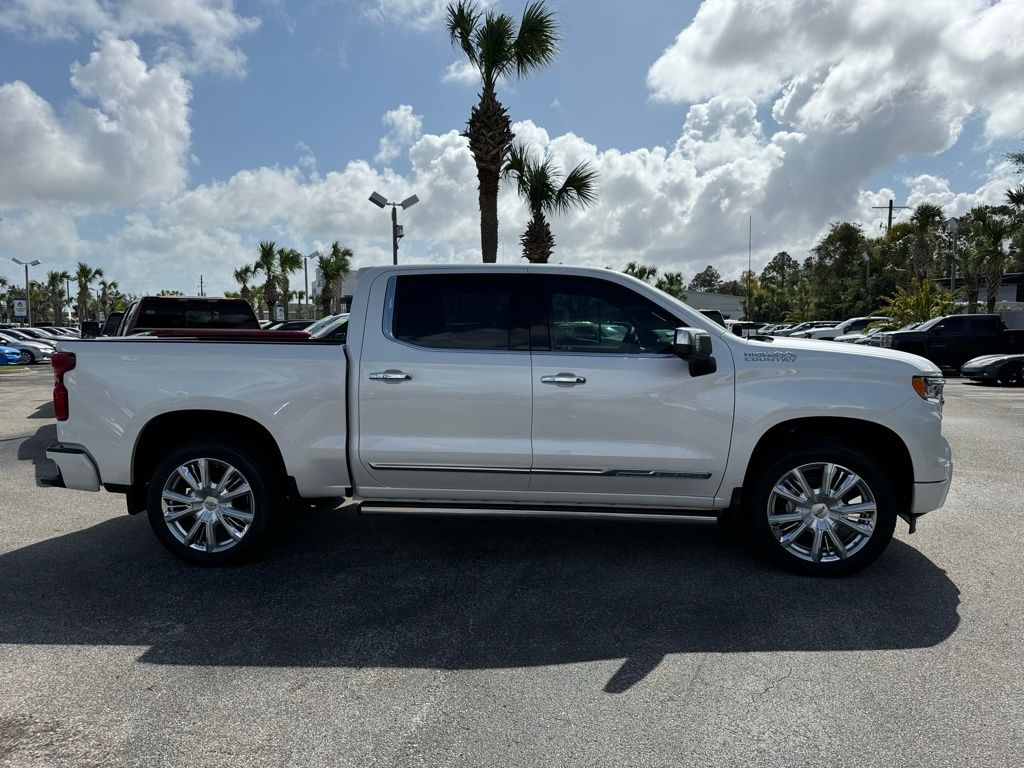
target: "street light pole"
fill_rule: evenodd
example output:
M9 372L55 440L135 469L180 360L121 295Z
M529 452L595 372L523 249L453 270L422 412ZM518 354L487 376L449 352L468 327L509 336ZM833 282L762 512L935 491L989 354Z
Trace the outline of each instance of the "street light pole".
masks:
M31 301L31 294L29 278L29 266L38 266L41 262L37 259L30 262L25 262L15 258L11 258L14 263L24 266L25 274L26 309L28 325L32 326Z
M404 228L398 224L397 213L397 207L401 206L404 210L409 208L419 202L418 196L413 195L400 202L391 202L375 191L370 196L369 200L380 208L388 206L392 206L392 216L393 264L398 265L398 242L404 235Z
M305 292L304 296L305 304L305 319L311 319L309 309L309 292L308 269L308 259L315 257L319 257L319 251L315 251L304 256L304 270Z

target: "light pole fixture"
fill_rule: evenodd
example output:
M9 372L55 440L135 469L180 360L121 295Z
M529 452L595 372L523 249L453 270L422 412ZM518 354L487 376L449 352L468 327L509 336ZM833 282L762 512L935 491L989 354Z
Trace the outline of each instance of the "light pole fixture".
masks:
M30 262L21 261L17 258L12 258L13 262L19 265L23 265L25 270L25 286L26 304L27 322L30 327L32 323L31 306L31 295L29 277L29 266L37 266L42 263L37 259Z
M310 315L309 306L310 305L309 298L308 264L309 258L319 258L320 254L318 249L304 256L304 269L305 291L304 297L306 313L306 319L311 319Z
M407 198L400 203L388 201L385 197L374 191L369 198L370 202L383 209L386 205L392 207L391 217L392 221L393 255L393 264L398 265L398 242L404 235L404 228L397 223L397 207L402 207L404 211L419 202L418 198L415 194Z

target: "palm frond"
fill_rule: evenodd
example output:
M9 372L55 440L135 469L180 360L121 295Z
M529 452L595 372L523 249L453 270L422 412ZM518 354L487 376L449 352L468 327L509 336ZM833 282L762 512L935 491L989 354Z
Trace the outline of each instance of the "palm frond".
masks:
M551 203L551 211L559 213L563 213L574 208L584 209L594 204L597 198L597 182L599 175L597 170L587 162L582 162L572 169L566 177L561 186L556 192Z
M1024 184L1012 189L1006 191L1005 198L1008 205L1018 210L1024 210Z
M474 46L474 33L478 25L481 14L474 2L461 1L447 6L445 23L453 47L457 46L461 49L473 64L479 66L477 52Z
M540 1L528 4L520 21L517 35L512 43L512 47L517 75L521 77L527 76L531 71L550 65L557 55L559 40L558 26L553 12L549 10L544 2Z
M482 76L485 91L494 91L498 78L509 73L516 66L512 47L515 33L515 22L509 15L487 12L476 30L475 45L478 57L477 64Z

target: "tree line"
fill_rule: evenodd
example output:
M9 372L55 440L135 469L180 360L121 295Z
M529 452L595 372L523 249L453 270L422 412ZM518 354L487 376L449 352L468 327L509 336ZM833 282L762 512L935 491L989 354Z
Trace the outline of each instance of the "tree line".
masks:
M317 305L322 315L334 314L340 310L342 281L350 273L353 251L340 245L338 241L334 241L327 253L318 254L317 261L322 284L319 294L307 297L305 290L291 290L291 275L303 267L303 256L296 249L279 246L273 241L260 241L258 245L258 255L255 263L237 268L232 275L239 286L239 292L226 292L225 296L241 297L258 310L261 306L266 308L268 318L272 318L274 305L283 304L285 320L290 319L290 302L310 299Z
M123 311L135 297L121 292L117 280L106 280L103 269L79 262L74 273L64 270L47 272L45 281L29 280L29 297L32 314L31 323L61 325L74 318L79 321L104 317L115 311ZM25 285L10 283L7 278L0 276L0 313L9 323L14 317L13 304L14 300L25 296ZM76 284L73 292L71 282Z

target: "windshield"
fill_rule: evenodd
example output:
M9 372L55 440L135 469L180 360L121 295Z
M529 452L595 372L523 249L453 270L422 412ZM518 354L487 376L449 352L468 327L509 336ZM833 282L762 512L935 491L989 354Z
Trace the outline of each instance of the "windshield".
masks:
M315 335L320 330L324 328L343 315L329 315L317 321L306 329L311 335Z
M945 318L941 317L937 317L924 322L917 326L917 330L928 330Z

